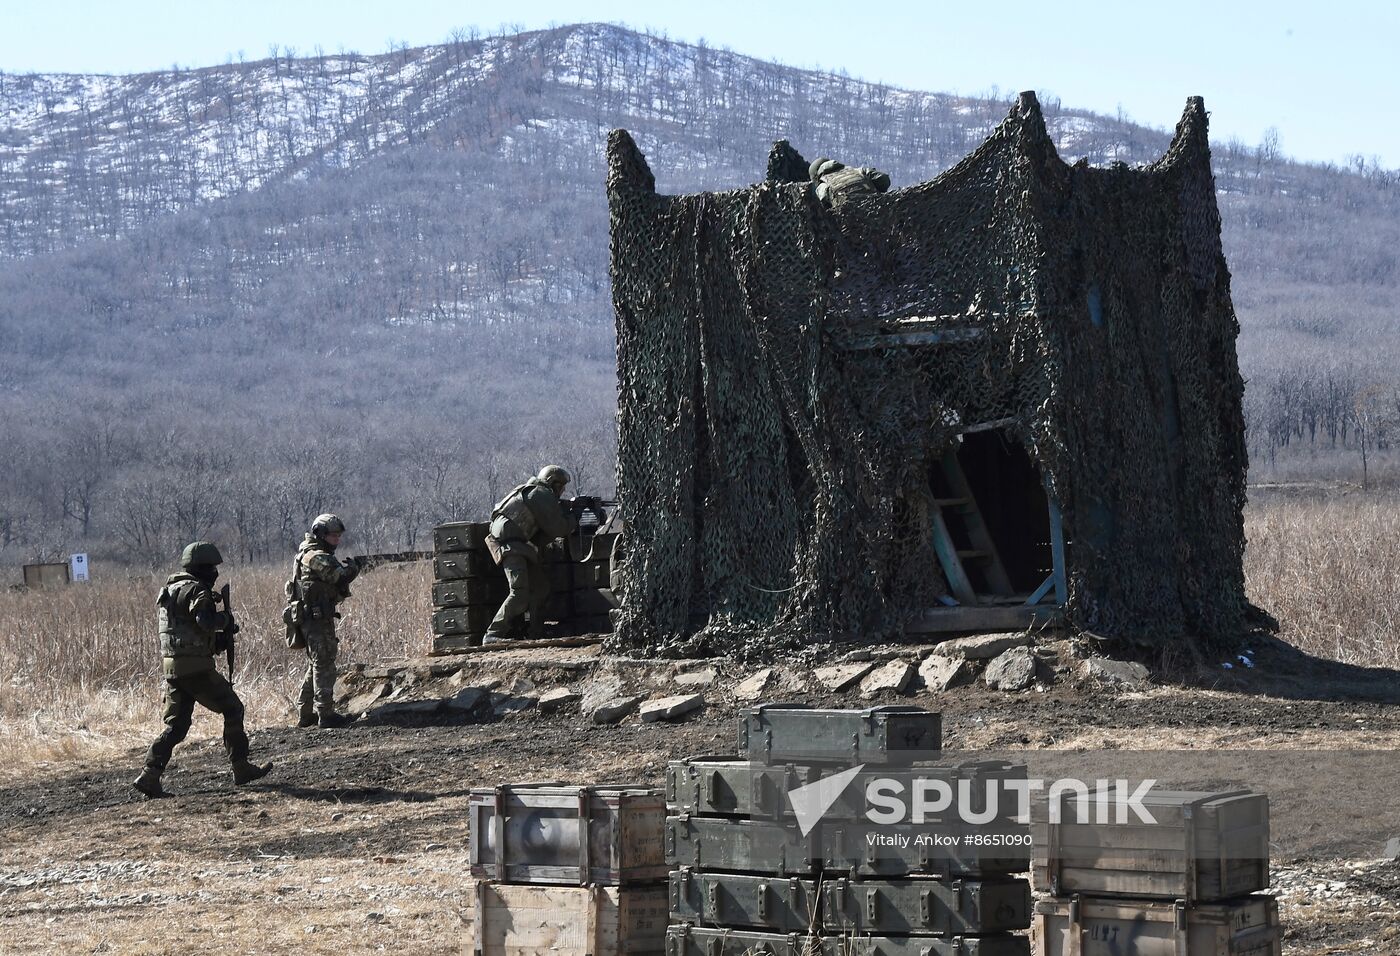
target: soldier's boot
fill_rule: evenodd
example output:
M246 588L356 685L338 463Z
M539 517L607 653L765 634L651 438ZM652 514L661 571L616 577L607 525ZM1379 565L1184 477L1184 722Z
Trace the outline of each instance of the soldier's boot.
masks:
M132 782L132 786L148 798L153 799L168 798L174 795L165 790L162 785L160 773L147 769Z
M272 770L273 765L269 763L260 765L244 760L232 764L234 784L243 785L264 777Z
M296 725L298 729L304 729L318 726L318 718L315 712L301 712Z
M321 713L318 718L318 726L323 729L333 729L342 728L354 722L355 717L331 711L329 712Z

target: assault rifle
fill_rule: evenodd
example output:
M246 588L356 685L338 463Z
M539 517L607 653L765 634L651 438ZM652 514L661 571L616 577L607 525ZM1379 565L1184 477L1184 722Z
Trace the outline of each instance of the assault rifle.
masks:
M560 503L565 512L576 520L580 519L584 514L592 514L600 527L606 523L608 519L607 512L603 509L616 506L616 501L606 500L599 497L579 495L569 499L564 499Z
M233 682L236 655L235 644L235 635L239 629L233 618L230 595L230 585L226 583L220 591L224 611L230 624L219 633L225 645L226 660L230 686Z

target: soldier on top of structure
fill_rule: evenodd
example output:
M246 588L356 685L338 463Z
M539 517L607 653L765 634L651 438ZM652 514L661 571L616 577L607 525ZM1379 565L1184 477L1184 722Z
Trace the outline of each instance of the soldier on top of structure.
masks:
M493 509L487 545L495 562L503 568L510 590L484 636L484 643L511 639L524 614L529 613L528 638L543 638L543 614L550 592L550 577L543 561L543 551L555 540L566 537L574 530L576 520L561 504L562 493L572 478L563 467L552 465L543 468L537 476L511 490Z
M345 531L345 525L335 514L318 515L298 549L291 595L298 605L298 631L309 661L299 698L299 727L338 728L352 722L353 718L336 712L334 703L338 646L336 619L340 617L338 606L352 595L348 587L360 571L354 562L343 563L334 556Z
M239 628L232 613L213 586L218 577L222 556L215 544L199 540L185 547L181 557L182 570L168 578L157 599L160 641L163 663L165 703L162 719L166 727L147 753L145 769L132 785L150 799L172 796L162 786L161 778L175 748L189 732L196 703L224 717L223 742L231 763L235 784L242 785L265 776L272 766L249 763L249 741L244 728L245 708L229 681L215 669L214 655L225 650Z
M809 169L809 178L815 185L818 199L830 206L836 206L853 197L883 193L890 189L891 181L889 175L872 167L849 167L835 160L823 157L811 162Z

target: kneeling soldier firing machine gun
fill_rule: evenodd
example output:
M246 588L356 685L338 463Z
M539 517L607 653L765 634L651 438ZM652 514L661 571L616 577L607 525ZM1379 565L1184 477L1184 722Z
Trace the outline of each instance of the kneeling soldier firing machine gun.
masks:
M200 541L187 545L181 556L182 571L169 577L157 599L160 639L165 681L164 731L149 749L144 770L132 785L149 798L171 797L160 781L174 749L188 735L196 703L224 717L223 742L232 765L234 782L240 785L262 778L273 765L249 763L249 741L244 728L244 706L232 687L233 643L238 627L229 605L229 589L227 585L219 593L214 590L222 557L215 544ZM229 680L216 671L214 656L221 651L226 652L230 670Z
M557 540L566 538L579 527L580 518L586 513L592 513L600 525L606 521L602 500L594 497L561 498L572 477L563 467L552 465L543 468L537 476L511 490L493 509L486 545L494 560L504 571L510 590L483 638L484 644L510 640L518 634L522 620L528 611L528 639L544 638L544 609L550 595L551 584L543 553Z

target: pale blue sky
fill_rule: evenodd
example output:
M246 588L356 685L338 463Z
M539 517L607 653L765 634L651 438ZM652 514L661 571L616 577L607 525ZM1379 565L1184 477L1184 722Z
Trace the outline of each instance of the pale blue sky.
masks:
M126 72L220 63L241 51L250 59L266 57L269 45L381 52L391 39L417 45L440 41L453 27L492 29L505 22L535 29L554 23L600 20L664 30L671 36L800 66L843 69L855 76L911 88L968 93L1029 88L1060 97L1064 104L1109 113L1122 110L1134 119L1164 128L1173 125L1188 94L1205 95L1216 137L1257 143L1268 126L1278 127L1284 152L1305 159L1340 161L1352 153L1381 156L1387 166L1400 166L1400 66L1400 5L1377 0L1205 2L951 2L945 0L827 3L778 0L693 0L685 5L631 0L497 3L408 0L0 0L0 71Z

